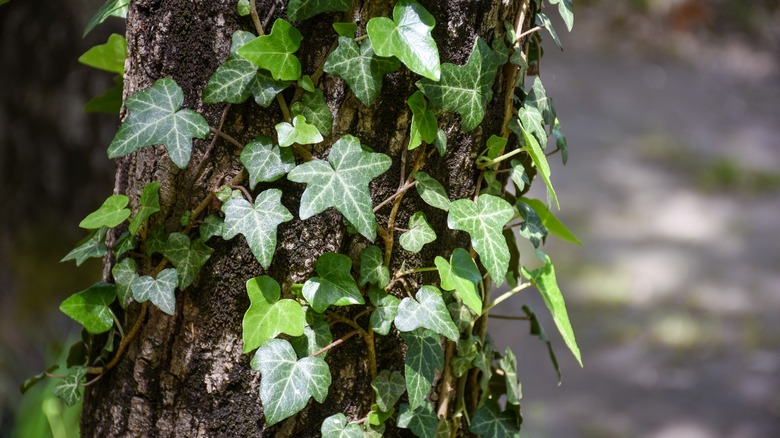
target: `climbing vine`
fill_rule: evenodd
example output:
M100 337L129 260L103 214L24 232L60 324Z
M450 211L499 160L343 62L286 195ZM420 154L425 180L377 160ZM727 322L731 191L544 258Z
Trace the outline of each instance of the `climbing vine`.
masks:
M178 230L151 225L160 208L160 182L149 182L132 212L127 195L113 195L79 224L90 234L62 259L76 262L113 255L112 283L98 283L63 300L60 309L84 327L85 335L74 347L56 393L70 406L80 399L81 389L111 372L141 328L151 305L172 316L177 312L176 299L194 283L213 252L209 239L231 240L240 234L263 270L269 269L277 249L277 227L297 217L304 221L331 208L341 213L350 231L368 240L355 267L350 256L329 251L318 257L313 275L302 283L283 286L268 274L245 279L250 305L243 318L243 353L252 355L251 367L261 375L259 394L266 424L273 425L301 411L311 399L323 403L333 382L326 354L356 335L365 342L374 395L372 409L350 423L344 413L335 412L321 424L323 437L381 436L388 421L421 437L455 434L459 428L488 437L518 435L521 419L515 353L497 351L483 328L490 309L532 285L541 294L566 345L581 364L581 359L551 259L540 249L549 234L579 245L580 241L548 209L558 203L546 157L558 151L566 162L567 143L552 103L537 75L527 88L525 77L539 71L541 30L546 28L557 45L561 44L542 7L555 4L569 31L573 26L572 0L521 0L516 18L490 40L477 37L465 65L440 63L437 43L431 33L436 19L416 0L398 0L390 17L372 17L367 23L335 22L333 44L322 67L306 75L296 54L305 39L292 23L328 12L349 12L351 0L289 0L286 12L288 20L277 19L266 34L253 0L238 0L237 14L251 16L255 31L235 31L227 59L211 75L201 97L206 104L227 104L222 120L232 104L242 104L252 97L261 108L279 104L283 117L272 130L243 145L192 109L183 108L184 92L172 78L163 78L124 100L127 115L107 151L111 159L163 144L172 163L181 170L192 166L193 138L219 137L236 147L243 169L219 185L180 218ZM331 136L334 118L318 85L324 74L342 79L363 106L375 105L386 75L404 67L420 76L414 94L402 96L412 113L407 135L411 169L393 194L375 204L368 185L392 166L392 160L349 133L333 140L326 160L317 158L312 148ZM475 193L453 201L442 184L425 171L427 157L447 154L447 134L438 124L444 112L458 114L464 133L482 125L498 74L509 74L502 127L490 137L475 162L479 174ZM395 241L405 251L416 254L447 231L435 228L422 210L413 213L406 224L396 221L400 202L412 188L427 205L445 212L447 228L469 234L471 246L436 256L432 267L390 269ZM111 35L106 43L87 51L79 61L117 74L117 87L88 103L88 109L119 112L127 44L122 35ZM397 333L406 345L404 372L380 368L375 357L375 337ZM278 188L255 190L283 177L303 188L298 211L289 211ZM543 266L530 270L520 265L515 232L532 243ZM86 33L111 15L124 15L128 1L108 0L88 25ZM547 202L523 197L538 174L547 188ZM438 281L411 289L407 277L420 272L437 272ZM114 312L117 307L140 306L135 321L125 328ZM531 308L523 307L531 333L550 343ZM456 395L432 401L429 396L436 381ZM86 356L98 339L107 339L101 355ZM343 323L351 330L336 340L330 327ZM489 292L506 281L511 289L494 299ZM24 389L54 371L50 369L22 385ZM472 379L479 391L465 394L466 380ZM348 318L336 309L346 305L356 309ZM386 221L376 219L379 209L389 209ZM555 138L555 149L547 151L548 137ZM108 240L109 230L115 228L118 238ZM280 93L291 86L296 92L286 96Z

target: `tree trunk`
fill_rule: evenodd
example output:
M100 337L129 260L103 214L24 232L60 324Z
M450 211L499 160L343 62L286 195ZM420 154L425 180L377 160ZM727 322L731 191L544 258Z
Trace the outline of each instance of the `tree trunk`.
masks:
M241 236L229 241L213 237L207 244L215 250L195 284L177 294L175 317L150 305L140 330L115 368L86 390L81 430L85 436L319 436L322 420L340 411L352 420L362 418L372 409L371 373L364 340L356 336L328 352L327 360L334 378L324 404L312 400L300 414L267 428L259 397L260 375L249 367L250 355L242 354L242 317L249 305L244 282L263 273L277 279L286 293L292 283L301 283L313 276L316 259L329 250L349 255L357 267L358 254L369 242L359 235L349 235L340 214L332 209L303 221L296 216L303 186L284 179L272 184L261 184L255 193L273 186L283 191L282 203L297 217L279 226L277 250L269 270L262 270ZM235 0L133 0L127 18L128 60L126 66L125 97L152 85L158 78L171 77L185 90L185 106L203 114L213 128L227 111L221 130L244 144L261 134L271 135L282 114L278 105L263 109L253 103L232 106L203 104L199 98L210 76L228 55L232 32L238 29L254 30L250 17L238 17ZM333 134L314 149L315 156L325 159L330 145L344 134L352 134L372 148L393 158L392 168L370 184L374 205L394 194L423 148L406 152L411 114L405 100L415 89L416 75L404 68L386 77L379 101L368 109L351 94L342 80L325 74L319 82L334 117ZM209 193L242 170L235 147L219 137L206 157L213 137L195 141L190 165L182 171L173 166L161 145L118 159L115 192L127 194L136 209L142 188L151 181L160 181L161 212L153 217L169 231L177 230L181 214L196 207ZM438 119L448 136L448 151L442 159L435 153L425 160L424 170L443 183L451 199L473 196L477 178L473 159L491 133L500 132L507 76L499 72L483 124L472 132L462 133L457 115L445 114ZM519 5L497 0L420 1L436 18L435 36L443 62L464 64L478 35L490 41L503 34L503 20L512 20ZM333 21L357 21L363 33L369 17L391 15L389 1L355 1L351 15L325 14L295 24L305 38L298 54L305 74L312 74L322 65L337 36L330 26ZM395 222L405 225L414 211L423 210L440 237L417 255L403 251L395 240L390 269L432 266L435 255L449 255L455 247L469 247L468 234L447 229L445 212L428 207L412 189L404 196ZM404 370L404 349L398 336L375 337L378 369ZM286 7L271 0L257 0L257 10L268 31L275 18L286 18ZM417 284L438 282L435 272L410 277L408 287L415 291ZM132 304L123 316L126 329L139 317L139 304ZM377 223L386 228L391 205L377 211ZM339 323L332 327L335 340L351 329ZM409 430L387 429L386 436L408 436ZM404 287L399 285L392 293L404 296ZM289 89L281 94L289 102L293 91ZM375 243L384 249L382 238ZM339 310L349 315L350 307Z

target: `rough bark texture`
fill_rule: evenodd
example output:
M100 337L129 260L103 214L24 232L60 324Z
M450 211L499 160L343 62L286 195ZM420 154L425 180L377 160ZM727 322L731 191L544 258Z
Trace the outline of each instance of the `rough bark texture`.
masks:
M285 289L312 276L316 259L327 250L348 254L357 262L357 254L370 242L348 234L339 213L330 210L305 221L297 219L298 201L304 187L283 179L275 184L261 184L256 193L272 186L283 189L283 203L297 218L279 226L277 251L271 268L265 273L249 251L242 236L227 242L215 237L208 242L215 250L195 285L177 293L176 315L171 317L151 306L143 327L117 366L86 391L82 427L84 436L318 436L322 419L339 411L356 420L369 412L372 396L365 343L355 336L326 356L334 378L324 405L312 401L301 413L270 428L265 425L259 398L259 375L249 367L250 355L242 355L241 320L249 304L244 284L247 279L262 274L272 275ZM136 0L131 2L127 30L129 52L125 96L147 87L160 77L172 77L185 90L185 106L200 111L212 126L217 126L225 106L202 104L199 97L210 75L228 55L231 33L238 29L254 30L249 19L236 16L235 0ZM331 143L347 132L360 138L363 143L394 158L392 168L370 185L375 204L396 192L404 163L407 175L417 151L404 154L411 114L404 100L414 89L415 75L403 69L386 77L380 100L370 108L363 107L339 79L325 75L320 82L335 120L333 134L313 152L324 159ZM195 141L193 158L187 170L175 169L161 146L146 149L119 160L115 191L128 194L136 207L143 186L153 180L161 182L162 211L155 217L171 231L176 229L181 213L194 207L212 190L241 171L236 147L219 139L209 156L203 156L212 139ZM491 40L513 11L499 0L421 1L437 20L434 37L439 45L442 62L465 63L477 34ZM461 133L456 114L441 117L448 136L448 151L444 159L433 154L423 168L445 185L452 199L473 195L476 179L474 157L490 134L498 132L503 115L504 78L499 74L484 124L470 134ZM312 73L323 63L336 37L331 22L356 19L362 30L370 17L389 14L391 5L384 1L356 1L352 15L325 14L297 24L305 39L299 53L304 73ZM274 135L273 127L282 117L277 104L265 110L252 103L230 107L223 130L244 144L260 134ZM448 255L454 247L469 245L466 233L448 232L417 255L404 252L395 241L391 270L403 261L406 267L431 266L435 255ZM446 230L446 212L428 208L412 189L403 199L396 222L403 227L413 212L423 210L437 230ZM402 370L404 353L399 338L393 335L375 339L378 369ZM259 16L264 21L274 1L258 1ZM138 314L137 303L125 313L125 325L132 325ZM378 223L386 227L390 206L378 211ZM268 22L267 29L276 17L285 17L285 6L279 6ZM339 323L332 328L336 339L349 328ZM387 436L407 436L408 430L387 430ZM412 278L411 288L417 280L435 281L435 276ZM200 175L192 172L206 159ZM283 92L289 103L293 91Z

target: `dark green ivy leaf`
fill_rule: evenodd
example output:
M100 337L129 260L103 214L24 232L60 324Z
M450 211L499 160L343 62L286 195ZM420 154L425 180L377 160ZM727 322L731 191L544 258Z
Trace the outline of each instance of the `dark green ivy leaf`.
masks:
M178 273L179 288L183 290L192 284L200 271L213 252L213 249L207 246L200 240L191 241L186 235L179 233L173 233L169 235L162 253L173 265L176 269Z
M131 286L134 280L138 277L137 268L135 261L129 258L126 258L114 265L111 272L116 285L116 292L119 303L122 308L126 308L132 296Z
M345 415L341 413L337 413L327 418L323 422L321 428L322 438L363 438L363 431L359 424L353 423L348 424Z
M523 202L518 202L516 205L519 213L523 220L519 227L520 235L529 240L536 249L542 243L547 235L548 231L535 211L527 204Z
M319 89L315 89L311 92L304 93L301 101L294 103L290 108L292 117L303 115L308 122L315 126L320 133L326 136L332 133L333 116L324 98L323 91Z
M558 4L559 13L565 24L569 32L571 32L573 27L574 18L573 9L573 0L548 0L550 4Z
M386 336L390 330L398 309L401 300L398 298L385 292L382 288L376 287L371 287L368 294L370 301L375 308L371 314L370 319L370 324L373 331L380 335Z
M82 37L85 37L90 31L110 17L113 16L121 18L125 18L130 0L107 0L104 4L89 21L83 33Z
M272 182L277 180L286 174L295 167L295 158L293 152L288 148L282 148L277 145L274 145L272 139L266 136L261 136L249 143L242 150L240 156L240 160L247 170L249 177L249 181L250 189L254 190L258 182Z
M397 329L402 332L410 332L420 328L425 328L440 334L456 343L459 336L458 331L449 313L438 288L430 285L424 285L418 291L414 299L407 297L402 300L398 307L397 314L394 321Z
M514 405L519 405L522 397L522 390L520 382L517 379L517 363L515 355L509 347L507 347L502 358L499 361L498 367L503 371L506 389L507 402Z
M303 335L288 339L299 357L309 356L319 351L333 342L333 337L327 320L324 315L311 311L306 311L306 325L303 330ZM327 351L321 353L318 357L325 359L327 355Z
M324 12L341 12L348 11L352 5L352 0L290 0L287 7L287 15L290 20L295 21L302 21Z
M82 400L81 389L81 384L82 384L87 371L86 367L81 366L72 368L68 374L57 385L54 390L54 394L62 400L69 407L74 405Z
M501 412L499 407L495 401L489 400L475 411L474 415L471 420L470 432L487 437L501 437L514 438L519 437L520 427L520 422L514 413L508 410Z
M106 254L107 250L105 242L107 231L108 228L104 226L97 230L92 231L87 237L78 243L76 247L67 254L60 262L71 260L75 260L77 266L80 266L87 258L101 258Z
M371 385L376 395L376 402L380 410L384 412L388 412L392 410L399 399L406 390L404 376L399 372L384 369L373 380Z
M324 312L330 305L341 306L356 304L365 304L364 300L350 272L352 264L351 259L346 255L331 252L323 254L317 261L315 268L318 276L308 279L303 287L303 295L310 304L312 309L320 313Z
M204 219L202 225L201 223L198 229L201 242L207 242L211 237L216 236L221 237L222 233L223 225L223 221L220 217L215 214L211 213Z
M375 56L370 40L366 40L360 46L350 37L341 36L339 40L339 45L331 54L324 65L324 71L335 76L342 77L356 97L366 106L372 105L381 91L383 76L398 69L400 64L396 58L384 58Z
M389 284L390 278L390 274L389 269L385 266L382 252L380 248L374 245L365 248L360 255L360 286L367 284L374 284L381 288L383 288Z
M347 38L351 40L355 35L358 29L357 23L353 22L335 22L332 26L339 36Z
M444 363L444 354L438 334L429 330L419 329L411 332L400 332L401 336L408 346L405 361L405 380L410 403L413 409L423 405L433 383L436 369L442 370ZM403 428L400 421L398 426Z
M409 404L400 404L400 412L398 420L398 427L411 429L415 436L422 438L436 438L437 433L438 419L430 402L426 401L416 408L411 408Z
M424 142L428 144L432 143L436 140L436 136L438 132L438 123L434 112L429 106L423 94L419 90L410 96L407 103L411 110L413 115L410 130L410 141L407 149L414 149Z

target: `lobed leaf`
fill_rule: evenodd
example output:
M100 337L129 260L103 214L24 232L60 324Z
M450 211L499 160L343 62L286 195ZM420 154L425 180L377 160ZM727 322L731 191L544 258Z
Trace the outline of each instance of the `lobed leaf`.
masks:
M294 117L300 115L304 115L305 119L315 126L320 133L326 136L332 134L333 116L324 98L323 91L319 89L313 89L312 92L304 93L301 101L294 103L290 108L291 115Z
M108 197L98 209L87 216L79 223L79 227L87 229L99 229L102 227L114 228L130 216L131 213L129 209L125 208L129 201L128 197L124 195L113 195Z
M113 33L108 38L106 43L99 45L93 47L79 57L78 61L83 64L94 68L122 75L124 74L124 66L127 55L127 45L125 37L121 35Z
M249 177L249 181L250 189L254 189L259 182L273 182L285 175L295 167L295 158L293 152L288 148L283 148L273 144L271 138L265 136L261 136L246 145L242 150L240 156L241 162L247 170Z
M290 299L280 299L280 286L274 279L268 276L259 276L246 281L246 287L250 302L250 306L244 315L242 325L243 353L247 353L257 348L266 340L274 338L282 333L292 336L303 336L306 322L304 310L297 301Z
M382 87L383 76L398 69L400 64L396 58L384 58L376 56L370 40L366 40L359 46L351 37L343 36L339 38L338 47L331 54L324 65L324 71L332 75L340 77L345 81L355 96L366 106L371 106L379 95ZM351 31L352 36L357 29L350 28L347 32Z
M363 438L364 436L363 431L359 424L353 423L348 424L345 415L341 413L338 413L330 416L323 421L321 428L322 438Z
M323 315L310 311L306 311L306 325L303 330L303 335L288 339L299 357L309 356L319 351L333 342L333 337L327 320ZM328 351L322 353L318 356L325 359Z
M259 36L236 50L239 55L260 67L270 71L275 80L295 81L301 77L301 63L293 53L299 49L303 37L299 31L288 22L278 18L274 23L270 34Z
M451 255L449 264L444 258L437 256L435 260L435 264L438 270L442 289L449 291L456 291L463 302L479 316L482 312L482 300L478 290L478 285L482 280L482 275L468 251L461 248L456 248Z
M116 285L116 293L119 303L122 308L126 308L132 296L131 286L134 280L138 277L137 268L135 261L129 258L126 258L114 265L111 272Z
M404 232L399 238L400 245L406 250L415 253L420 252L423 246L428 243L435 241L437 236L435 232L428 222L424 212L418 211L413 214L408 223L408 231Z
M408 428L413 432L415 436L422 438L437 438L437 433L438 419L430 402L426 402L415 408L408 404L401 404L398 424L398 428Z
M318 143L324 140L316 126L306 122L306 117L302 115L297 115L292 119L292 124L287 122L280 122L275 127L277 134L280 147L288 147L296 143L301 145Z
M517 378L517 363L515 355L509 347L507 347L502 358L499 361L498 368L503 371L506 390L507 402L508 403L519 406L522 395L522 388L520 383Z
M213 249L207 246L200 240L191 241L186 235L179 233L171 233L168 238L162 250L162 254L173 264L178 274L178 282L180 289L184 290L193 283L202 268L213 253Z
M495 401L489 400L475 411L471 421L470 432L487 437L519 437L520 429L520 422L516 415L509 410L501 412L499 407Z
M177 284L177 270L172 268L162 270L156 278L146 275L136 278L131 284L131 290L133 294L133 298L138 302L150 301L161 310L169 315L173 316L175 312L175 291Z
M365 248L360 255L360 286L368 284L374 284L381 288L383 288L389 284L390 278L390 273L388 267L384 265L383 255L381 249L374 244Z
M384 336L388 335L397 312L401 300L398 298L385 292L384 289L377 287L371 287L368 293L370 301L375 308L372 312L370 318L370 325L373 331L378 334Z
M420 328L425 328L440 334L456 343L460 335L447 309L440 292L435 286L425 285L420 288L415 296L416 300L408 297L404 298L399 304L397 314L394 321L397 329L402 332L410 332Z
M76 247L60 260L61 263L70 260L75 260L77 266L80 266L87 258L101 258L106 254L107 250L105 242L107 231L108 228L104 226L97 230L92 231L87 237L78 243Z
M57 384L54 390L54 394L64 402L69 408L82 400L81 389L81 385L86 374L87 368L82 366L78 366L71 369L69 373Z
M376 395L376 402L380 410L384 412L388 412L392 410L399 399L406 389L404 376L399 372L384 369L373 380L371 385Z

